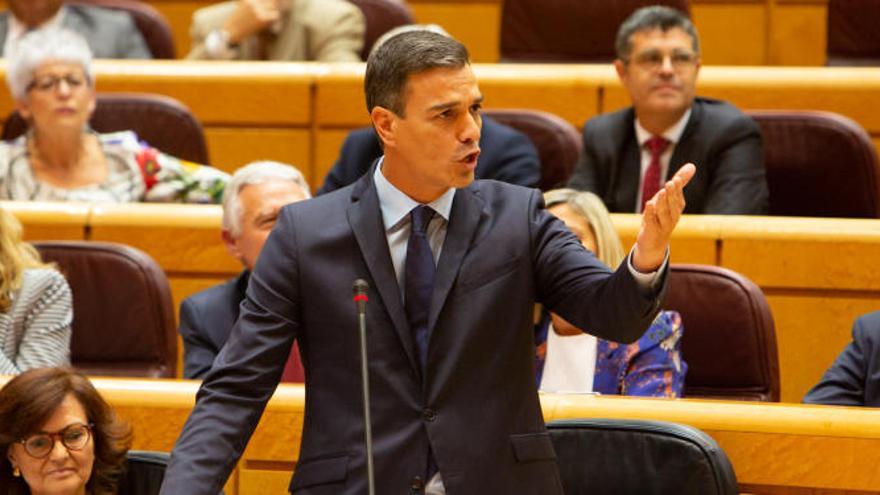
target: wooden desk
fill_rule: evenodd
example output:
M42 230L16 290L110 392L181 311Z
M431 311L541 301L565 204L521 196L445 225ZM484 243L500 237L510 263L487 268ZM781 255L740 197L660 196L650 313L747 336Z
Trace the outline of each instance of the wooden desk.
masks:
M690 400L674 400L544 394L541 398L545 419L582 418L633 418L672 421L699 428L714 438L729 457L736 471L741 491L761 495L780 494L795 495L875 493L880 491L880 475L876 468L880 460L880 409ZM298 455L305 397L302 385L281 385L271 400L227 488L228 495L284 493ZM170 451L192 407L199 381L111 379L94 378L95 386L121 416L132 424L135 434L134 449ZM0 376L0 386L9 378Z
M672 262L708 264L727 267L751 279L764 291L774 316L779 352L782 402L798 402L850 340L851 324L857 316L880 308L880 268L875 261L880 258L880 220L844 219L824 219L690 215L682 218L671 240ZM140 248L157 260L169 277L175 308L188 295L233 277L242 269L226 252L220 240L220 210L219 206L134 204L120 205L95 205L15 202L0 204L23 220L27 239L80 239L119 242ZM612 219L626 248L633 245L641 217L631 214L613 214Z

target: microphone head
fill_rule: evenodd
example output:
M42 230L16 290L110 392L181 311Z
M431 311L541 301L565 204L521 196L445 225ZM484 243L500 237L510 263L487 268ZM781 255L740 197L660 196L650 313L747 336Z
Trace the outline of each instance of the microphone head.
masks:
M354 281L352 288L353 295L358 296L366 296L369 289L369 285L364 279L358 279Z

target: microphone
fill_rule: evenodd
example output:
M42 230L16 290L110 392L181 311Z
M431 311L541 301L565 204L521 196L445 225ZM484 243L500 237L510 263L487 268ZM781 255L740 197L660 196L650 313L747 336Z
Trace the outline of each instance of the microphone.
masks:
M368 495L375 495L374 482L374 473L372 449L372 440L370 410L369 377L367 357L366 318L366 304L368 300L367 294L369 287L368 283L362 279L356 279L353 284L352 290L353 294L353 300L356 304L359 320L362 383L363 397L365 439L367 463L368 487Z

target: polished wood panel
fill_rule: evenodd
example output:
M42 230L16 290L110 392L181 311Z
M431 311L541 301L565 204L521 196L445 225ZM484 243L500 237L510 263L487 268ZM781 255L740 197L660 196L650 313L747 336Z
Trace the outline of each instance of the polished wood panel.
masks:
M687 215L682 218L671 240L671 262L708 264L728 267L754 281L765 293L774 316L779 347L782 396L783 402L799 402L849 340L852 321L859 315L880 308L880 269L875 262L880 256L880 220L846 219L828 219ZM220 206L164 204L90 205L51 203L0 203L22 219L29 239L74 238L118 242L138 247L156 259L169 277L175 308L188 295L233 277L241 270L240 264L227 254L220 239ZM612 219L626 248L632 247L640 225L640 216L631 214L613 214ZM337 130L335 137L341 139L342 133Z
M9 201L0 201L0 207L16 216L23 226L23 236L26 241L49 240L85 240L87 236L87 226L90 210L89 205L84 203L44 203Z
M823 65L825 60L825 18L827 10L827 0L691 0L692 17L701 37L704 60L712 64L745 65L777 64L784 65ZM467 45L474 61L493 63L499 61L499 48L502 0L407 0L417 22L439 24ZM179 57L184 57L190 48L189 26L195 9L213 4L215 0L148 0L170 21Z
M829 494L838 495L880 491L880 474L876 469L880 456L879 409L713 401L687 399L673 400L606 396L541 394L541 401L545 419L592 418L648 419L677 422L701 429L716 440L733 463L742 492L765 495L776 494L802 495ZM298 455L305 399L303 385L281 384L272 397L227 489L229 495L267 493L279 493L285 490ZM120 416L131 423L135 432L134 449L170 451L193 405L199 381L94 378L95 385ZM0 376L0 386L10 377Z

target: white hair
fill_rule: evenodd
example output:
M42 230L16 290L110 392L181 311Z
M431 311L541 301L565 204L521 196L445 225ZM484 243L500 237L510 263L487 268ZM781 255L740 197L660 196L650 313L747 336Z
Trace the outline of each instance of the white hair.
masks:
M310 189L302 173L293 166L273 161L255 161L236 170L224 191L222 203L223 207L222 223L223 229L228 230L233 237L238 237L241 233L241 221L242 209L239 194L245 186L260 184L271 181L287 181L295 183L302 191L306 199L311 197Z
M67 29L45 28L29 32L18 42L13 51L7 58L7 72L6 76L7 84L15 100L25 100L29 85L34 81L34 76L37 70L44 64L51 61L65 62L81 66L85 74L88 85L94 87L94 76L92 68L93 55L86 41L78 34Z

